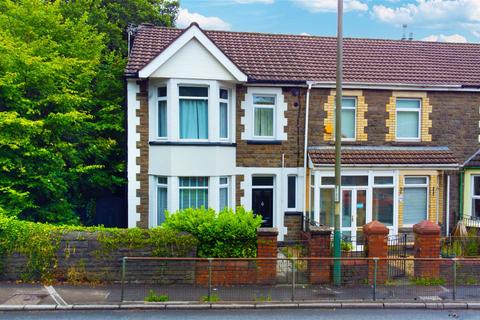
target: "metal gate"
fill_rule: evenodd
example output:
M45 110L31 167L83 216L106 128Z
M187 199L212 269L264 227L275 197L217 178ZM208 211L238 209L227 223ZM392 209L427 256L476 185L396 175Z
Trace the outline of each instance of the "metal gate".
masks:
M389 279L395 278L404 277L406 273L406 260L397 258L407 258L407 234L399 234L397 235L393 235L387 236L388 251L387 256L389 258L388 263L388 275Z

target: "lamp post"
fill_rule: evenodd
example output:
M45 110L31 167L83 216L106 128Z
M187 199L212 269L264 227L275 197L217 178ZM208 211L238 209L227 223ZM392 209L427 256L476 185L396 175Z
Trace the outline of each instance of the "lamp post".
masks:
M340 218L341 212L340 208L341 194L341 122L342 93L343 63L343 0L338 0L337 21L337 45L336 68L336 92L335 115L335 192L334 207L335 211L334 224L334 259L334 270L333 275L334 281L334 285L339 286L341 283L341 261L337 258L341 258L341 241Z

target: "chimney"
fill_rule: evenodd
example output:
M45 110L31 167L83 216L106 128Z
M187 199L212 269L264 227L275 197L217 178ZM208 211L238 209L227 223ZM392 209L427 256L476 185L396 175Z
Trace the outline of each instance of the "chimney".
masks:
M407 38L406 39L407 28L407 24L404 24L402 25L403 31L401 40L406 40Z
M412 41L413 39L413 32L410 32L409 35L409 39L407 40Z

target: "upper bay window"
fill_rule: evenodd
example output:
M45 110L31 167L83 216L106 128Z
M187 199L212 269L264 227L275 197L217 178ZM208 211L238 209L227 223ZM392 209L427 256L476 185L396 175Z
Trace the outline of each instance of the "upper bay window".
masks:
M396 136L397 140L420 140L421 99L414 99L396 98Z
M208 87L192 86L179 86L179 103L180 125L180 139L208 139Z
M167 90L166 86L162 86L157 88L157 108L158 106L157 113L157 120L158 124L157 129L157 134L159 138L166 138L167 136Z
M254 121L254 137L259 138L274 139L275 100L275 96L265 95L253 95L253 99Z
M229 106L229 93L228 89L221 88L219 91L219 131L220 139L228 139L228 134L229 134L228 130Z

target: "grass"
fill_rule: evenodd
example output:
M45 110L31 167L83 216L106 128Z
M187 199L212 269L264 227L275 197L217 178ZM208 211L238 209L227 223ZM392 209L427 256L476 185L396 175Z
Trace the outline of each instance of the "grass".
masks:
M157 295L154 290L150 290L148 294L145 298L145 301L148 302L164 302L169 301L169 296L164 294L160 295Z
M415 285L428 286L432 286L445 285L445 279L439 278L415 278L411 280Z
M201 301L204 302L219 302L221 300L219 296L216 294L212 294L210 297L207 295L201 297Z

